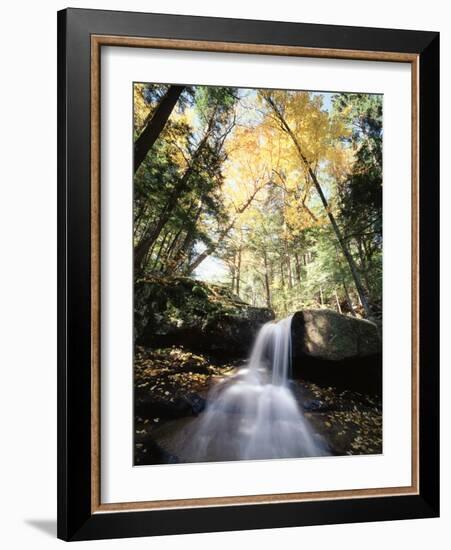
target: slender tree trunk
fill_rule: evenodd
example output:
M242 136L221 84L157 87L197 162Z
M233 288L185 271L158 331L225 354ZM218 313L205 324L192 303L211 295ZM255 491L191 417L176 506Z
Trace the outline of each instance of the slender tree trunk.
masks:
M284 264L283 259L281 259L280 264L280 268L281 282L282 290L285 290L285 281Z
M344 278L343 277L341 283L342 281L343 290L344 290L348 307L352 316L356 317L356 315L350 294Z
M342 267L337 246L335 246L335 250L337 262L337 264L339 268L339 275L344 292L349 311L355 318L356 314L353 305L351 297L342 272Z
M192 261L187 268L186 274L189 275L209 256L215 251L217 247L229 233L233 226L234 222L228 225L226 229L224 229L219 238L217 242L209 246Z
M235 291L236 268L236 251L234 251L233 256L231 268L231 290L233 294Z
M187 231L185 237L181 243L177 248L171 260L168 265L167 273L172 273L179 270L186 258L186 252L191 246L195 238L197 223L198 220L202 211L203 201L201 200L193 220L191 220L189 229Z
M357 245L358 255L359 256L361 272L363 276L369 295L370 293L370 286L367 274L367 267L364 252L362 246L362 242L360 238L356 238L355 240Z
M241 258L242 252L241 245L238 250L237 257L236 278L236 293L238 297L240 294L240 287L241 267Z
M176 233L173 239L172 240L169 244L167 249L165 252L165 260L167 263L172 254L181 236L183 231L183 227L181 227Z
M153 269L155 270L157 267L160 260L161 255L165 245L167 239L170 234L170 232L169 231L164 234L164 235L157 253L157 255L153 264Z
M133 235L135 238L138 232L139 226L141 223L141 221L144 217L145 212L146 214L147 208L147 202L143 201L140 205L138 210L135 215L134 213L133 230Z
M287 255L286 258L287 267L288 279L288 288L291 290L293 286L293 278L292 274L291 261L289 255Z
M283 299L284 313L288 312L287 311L287 303L285 290L286 286L286 279L284 267L285 259L282 255L282 257L280 260L280 269L281 279L282 293Z
M205 259L215 251L219 244L220 244L233 228L236 222L238 215L242 214L250 205L257 194L264 186L256 189L246 201L243 205L236 210L236 215L226 228L222 231L216 243L213 243L204 251L196 258L192 261L187 270L187 275L191 274Z
M143 261L143 272L145 272L147 267L149 264L151 257L152 257L152 253L153 249L150 249L146 255Z
M136 172L162 131L168 120L185 86L179 86L171 85L168 90L161 100L152 117L134 143L134 171Z
M163 266L163 272L167 275L173 272L174 262L173 255L177 253L178 247L181 245L179 244L182 239L184 229L181 227L176 233L169 243L164 253Z
M301 269L299 257L298 253L296 252L294 256L295 257L296 275L298 283L301 283Z
M340 314L342 314L342 311L338 296L337 290L338 289L334 288L334 292L337 308L337 309Z
M134 236L135 239L137 240L138 244L142 241L145 235L149 232L150 228L154 222L154 219L149 215L149 217L145 216L141 222L137 224L136 229ZM147 215L147 210L146 213Z
M206 144L209 133L208 131L198 146L194 153L190 163L182 177L180 178L169 196L157 222L152 229L149 230L147 234L135 248L134 253L134 259L135 269L138 273L141 268L141 263L147 251L157 239L163 229L170 218L174 209L177 205L182 195L188 187L189 180L195 169L197 162L202 150Z
M268 96L267 101L276 115L282 127L290 137L294 145L303 164L307 170L317 192L323 205L341 248L349 266L358 294L366 315L370 319L373 317L370 305L364 288L361 282L357 267L353 258L344 239L340 229L330 208L321 186L310 164L304 154L296 137L271 98Z
M266 299L266 303L268 308L271 308L271 293L270 289L269 272L268 261L266 249L264 249L263 254L265 272L264 275L265 283Z

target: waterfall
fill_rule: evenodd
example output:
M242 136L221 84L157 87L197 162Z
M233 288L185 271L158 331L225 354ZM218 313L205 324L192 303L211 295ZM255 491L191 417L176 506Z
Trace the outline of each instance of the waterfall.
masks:
M187 435L189 440L187 451L191 461L211 461L292 458L327 455L326 447L319 436L315 435L299 407L298 402L292 390L290 381L291 357L291 316L277 322L266 323L260 330L255 341L247 366L239 370L238 374L222 381L210 390L205 410Z
M292 315L276 323L272 322L266 323L260 330L258 334L252 350L249 362L249 369L255 372L265 367L271 374L271 384L277 386L286 386L288 382L289 371L291 366L291 327Z

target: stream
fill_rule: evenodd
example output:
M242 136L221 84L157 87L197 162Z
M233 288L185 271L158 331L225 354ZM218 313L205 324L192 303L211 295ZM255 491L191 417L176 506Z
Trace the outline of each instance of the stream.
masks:
M255 341L248 363L235 374L214 385L208 393L206 409L197 417L182 427L174 425L174 431L178 433L177 440L178 455L185 461L193 462L235 460L245 460L323 456L329 454L327 445L320 435L316 434L305 417L291 388L291 316L278 322L269 322L262 326Z

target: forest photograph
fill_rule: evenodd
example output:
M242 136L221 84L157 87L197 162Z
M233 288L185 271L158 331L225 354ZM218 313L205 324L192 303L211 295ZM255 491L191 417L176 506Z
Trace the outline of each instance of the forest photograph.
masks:
M222 87L137 82L133 84L133 155L134 437L134 465L191 463L382 454L382 274L383 94Z

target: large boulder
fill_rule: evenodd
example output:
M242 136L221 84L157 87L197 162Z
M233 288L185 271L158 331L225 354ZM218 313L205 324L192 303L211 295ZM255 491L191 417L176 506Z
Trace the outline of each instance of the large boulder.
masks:
M256 334L261 326L268 321L274 319L274 313L270 309L253 307L243 302L226 288L220 285L209 284L186 277L162 278L155 277L137 281L135 285L134 304L134 321L135 341L142 346L161 347L179 345L209 353L239 357L247 357Z
M381 394L382 388L382 347L381 338L376 325L371 322L339 314L330 310L322 309L320 310L307 310L296 312L292 322L292 338L293 372L294 376L320 384L370 394Z
M381 341L376 325L372 322L345 315L341 315L331 310L325 309L317 310L304 310L295 313L292 322L293 349L294 353L327 360L338 361L346 359L366 357L381 352Z

